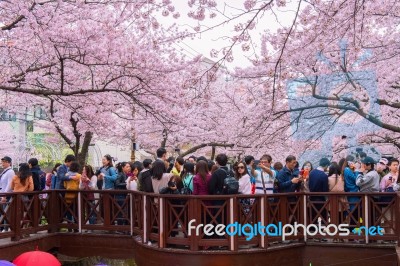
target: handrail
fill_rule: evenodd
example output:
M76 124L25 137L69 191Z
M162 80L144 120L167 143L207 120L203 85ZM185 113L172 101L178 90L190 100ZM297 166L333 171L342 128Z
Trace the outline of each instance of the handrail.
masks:
M298 230L296 235L287 236L287 240L304 243L311 240L332 239L361 240L368 244L377 240L400 241L400 193L349 193L345 192L311 193L300 192L288 193L245 195L168 195L122 190L99 190L95 191L49 190L44 191L21 193L1 193L0 196L6 196L8 200L0 210L0 229L11 229L0 233L0 238L10 237L14 242L22 239L25 235L45 231L52 233L66 230L84 233L88 230L95 230L128 234L144 245L150 244L159 248L173 247L195 251L211 246L222 248L235 252L245 247L255 247L259 249L268 249L272 242L285 243L280 236L256 234L250 239L245 235L207 236L203 231L196 235L189 230L189 221L194 220L193 226L200 224L226 224L233 223L255 225L259 223L266 224L303 224L305 227L320 223L325 226L332 224L348 223L354 228L380 226L385 229L385 235L353 234L346 236L332 236L320 231L313 235L306 235L303 230ZM249 233L250 227L243 231ZM94 192L94 199L89 195ZM378 200L386 197L387 201Z

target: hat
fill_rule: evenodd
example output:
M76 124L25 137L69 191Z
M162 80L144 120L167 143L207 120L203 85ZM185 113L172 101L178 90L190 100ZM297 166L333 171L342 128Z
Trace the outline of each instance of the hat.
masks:
M381 158L379 161L379 163L386 165L388 164L388 160L385 158Z
M12 161L12 159L8 156L4 156L1 160L1 161L5 161L9 163L13 162Z
M375 163L374 159L368 156L361 160L362 163L367 164L375 164Z
M330 161L326 158L322 158L319 163L319 166L324 167L328 167L330 165Z

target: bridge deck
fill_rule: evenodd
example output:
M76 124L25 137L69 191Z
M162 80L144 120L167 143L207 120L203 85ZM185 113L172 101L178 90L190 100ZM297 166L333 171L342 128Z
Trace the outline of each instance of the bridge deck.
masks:
M397 263L396 251L399 241L400 202L398 194L386 193L387 203L377 199L384 194L305 193L261 195L205 196L160 195L128 191L97 191L93 200L87 193L81 191L67 192L76 195L71 203L65 200L65 191L46 191L23 194L19 193L7 194L9 202L0 209L0 227L8 230L0 233L0 253L2 258L12 259L21 252L34 249L35 244L42 250L56 249L61 253L68 255L88 256L88 253L77 252L74 246L89 246L93 256L98 255L115 258L135 258L139 263L159 262L178 253L188 259L197 257L204 262L213 256L242 256L262 261L265 256L285 257L281 250L289 250L303 258L309 258L316 261L321 260L321 256L309 256L308 251L317 247L332 250L339 249L343 250L358 248L370 250L362 259L367 260L374 254L384 256ZM202 232L198 235L189 232L188 222L195 219L194 224L225 224L233 223L254 225L259 222L263 224L291 224L300 223L305 225L318 224L324 225L346 223L358 228L362 226L380 226L385 230L383 235L351 234L347 236L331 236L319 231L314 235L307 235L300 228L295 235L288 236L286 241L282 241L282 236L276 236L255 234L248 242L245 235L209 237ZM339 198L352 196L351 209L346 213ZM239 264L246 259L239 257L235 259ZM313 200L317 196L323 196L323 200ZM68 234L68 230L77 232ZM150 254L163 254L155 256ZM323 255L327 258L333 256Z

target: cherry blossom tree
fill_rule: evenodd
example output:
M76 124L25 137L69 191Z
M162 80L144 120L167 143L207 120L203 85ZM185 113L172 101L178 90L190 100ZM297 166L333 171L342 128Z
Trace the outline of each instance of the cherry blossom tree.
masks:
M38 104L45 110L55 132L57 132L83 163L93 136L111 140L127 136L127 132L116 127L116 121L123 121L125 128L132 120L132 109L137 109L159 121L168 120L168 109L164 102L174 103L172 93L179 85L174 82L174 75L188 64L182 56L169 46L169 42L158 32L160 25L152 15L157 12L177 18L179 14L173 11L170 1L149 1L139 2L110 0L109 1L1 1L0 6L1 13L0 50L1 57L0 94L11 99L5 107L12 110L14 106Z

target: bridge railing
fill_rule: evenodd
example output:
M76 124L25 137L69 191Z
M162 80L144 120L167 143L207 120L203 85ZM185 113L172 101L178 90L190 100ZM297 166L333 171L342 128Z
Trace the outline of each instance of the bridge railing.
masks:
M235 251L243 248L254 247L266 249L272 244L293 241L303 243L307 241L323 241L330 240L340 242L351 240L367 244L378 240L398 241L400 234L400 194L392 193L299 193L260 195L230 195L208 196L165 195L119 190L102 190L91 193L83 191L50 190L40 192L0 194L7 197L6 202L0 204L0 238L10 238L15 241L37 232L73 232L86 233L90 232L127 234L135 237L145 245L151 244L163 248L180 248L194 251L214 247ZM237 230L236 234L207 235L207 231L215 232L218 224L225 225L236 223L244 228L232 227L228 230ZM333 235L336 229L334 225L349 224L350 235L346 236ZM282 228L286 224L293 226L286 231L294 230L291 235L287 235L283 242L281 234ZM269 226L265 231L266 235L260 233L259 225ZM316 230L314 226L319 225L328 229ZM376 231L378 226L384 230L380 234ZM366 234L366 228L376 227ZM197 233L196 229L199 224L203 225ZM306 234L302 227L309 228ZM296 224L300 226L293 230Z

